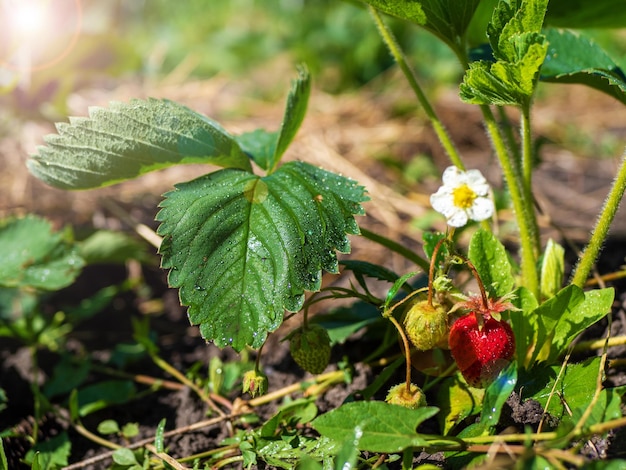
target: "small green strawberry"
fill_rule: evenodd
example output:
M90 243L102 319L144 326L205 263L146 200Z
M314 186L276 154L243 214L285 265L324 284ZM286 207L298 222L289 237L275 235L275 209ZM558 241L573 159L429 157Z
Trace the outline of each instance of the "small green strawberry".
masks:
M303 369L313 374L318 374L324 371L330 361L331 347L329 335L325 329L318 325L309 325L300 327L292 331L287 337L290 342L290 352L295 362Z
M411 384L408 390L405 382L392 387L387 394L385 401L388 403L402 406L411 409L415 409L426 406L426 400L424 392L415 384Z
M430 350L434 348L447 348L448 329L447 316L447 311L443 306L436 302L431 303L427 300L423 300L415 303L409 310L404 319L404 327L408 337L417 350L424 351Z
M248 392L253 398L257 395L263 395L267 392L268 386L268 379L266 375L261 372L257 370L253 369L245 373L243 377L243 393Z

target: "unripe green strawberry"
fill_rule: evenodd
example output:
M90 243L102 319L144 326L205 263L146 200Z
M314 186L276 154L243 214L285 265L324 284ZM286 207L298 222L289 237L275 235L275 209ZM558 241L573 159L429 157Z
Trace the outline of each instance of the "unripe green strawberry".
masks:
M499 321L492 317L485 317L480 313L472 312L456 320L450 329L449 342L452 355L468 384L474 387L486 387L495 379L502 369L508 365L515 351L515 341L513 332L509 324L504 321ZM479 315L482 319L482 326L476 321Z
M447 348L448 329L446 309L438 303L434 302L431 304L426 300L415 303L409 310L404 319L404 326L407 336L416 348L421 351L429 350L437 347L442 348Z
M325 329L318 325L309 325L305 327L300 327L293 331L287 336L290 341L290 352L295 362L303 369L313 374L318 374L324 371L330 360L331 347L329 335Z
M415 409L426 406L426 400L424 392L415 384L410 384L410 389L408 390L405 382L392 387L388 393L385 400L387 403L399 405L411 409Z
M259 371L253 369L245 373L243 377L243 393L248 392L253 398L257 395L263 395L267 392L268 386L268 379L266 375Z

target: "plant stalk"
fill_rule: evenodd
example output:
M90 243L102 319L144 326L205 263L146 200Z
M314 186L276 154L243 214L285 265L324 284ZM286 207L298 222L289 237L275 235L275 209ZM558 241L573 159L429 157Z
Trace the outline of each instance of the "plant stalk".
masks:
M378 11L370 5L368 8L382 38L396 62L407 79L419 102L430 120L436 134L445 151L453 164L460 169L464 171L465 167L455 146L445 127L433 109L417 80L392 32L383 21Z
M529 217L529 223L533 224L529 227L534 235L533 239L534 247L534 255L537 257L539 253L540 242L539 237L539 231L537 221L534 215L534 198L532 192L532 174L534 166L534 162L530 108L530 103L521 105L522 117L521 125L522 145L522 180L524 197L527 210L532 212L533 217Z
M539 299L539 285L537 265L537 255L536 238L533 228L536 224L532 200L527 200L520 185L520 175L510 160L503 138L491 109L486 105L481 105L480 107L497 157L501 166L504 178L510 193L520 232L521 262L523 285Z
M591 236L590 240L580 256L573 275L570 282L582 289L594 265L608 234L611 224L616 214L623 196L626 189L626 154L624 152L618 173L616 176Z

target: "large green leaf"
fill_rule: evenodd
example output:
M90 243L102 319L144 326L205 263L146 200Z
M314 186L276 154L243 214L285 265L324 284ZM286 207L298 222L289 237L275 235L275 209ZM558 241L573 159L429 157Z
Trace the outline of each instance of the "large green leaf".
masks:
M452 44L458 44L460 39L465 33L480 0L363 0L382 12L416 23Z
M534 324L536 348L532 356L532 361L545 361L549 363L553 362L560 354L564 353L566 349L579 333L609 313L614 299L614 292L613 288L598 289L584 292L575 285L569 285L528 314L530 319Z
M29 171L50 185L65 189L85 189L105 186L138 176L147 172L182 163L205 163L251 170L250 162L233 138L215 122L179 104L165 100L150 99L146 100L134 100L128 103L112 103L110 108L90 108L89 118L79 117L70 118L70 122L57 124L58 133L45 136L45 143L28 162Z
M490 232L481 229L474 234L471 239L468 254L469 258L475 266L488 293L491 298L498 298L510 293L513 289L515 281L512 272L507 253L501 242Z
M524 396L534 398L545 408L547 404L547 412L558 419L569 418L576 419L587 409L592 402L597 384L599 375L604 373L600 368L601 362L601 357L592 357L580 363L566 365L563 372L561 363L550 367L540 366L534 367L524 376L520 376L519 385ZM620 405L621 401L620 397L624 392L624 387L602 389L598 400L594 405L593 410L587 421L587 425L603 422L621 417ZM554 388L556 378L560 379Z
M485 60L472 63L466 73L460 88L461 98L468 103L484 105L528 105L535 89L541 67L545 58L548 45L545 38L540 32L547 5L547 0L517 0L509 1L501 0L494 11L492 19L488 27L488 34L495 62Z
M545 62L541 70L541 80L550 82L567 83L577 83L586 85L604 92L626 104L626 76L614 61L608 56L604 50L584 36L570 31L559 30L550 28L545 31L549 46Z
M55 290L65 287L73 282L80 272L84 263L77 250L72 244L65 240L62 233L54 233L48 221L32 216L23 218L0 221L0 274L0 286L11 287L18 287L25 286L49 290Z
M356 444L359 449L373 452L396 453L410 447L423 447L428 445L427 436L418 433L416 429L422 422L436 414L439 409L432 407L426 407L413 410L379 401L364 401L347 403L315 419L311 424L322 435L339 442L344 442L354 436L355 432L361 436Z
M496 59L511 62L516 62L525 54L523 50L527 48L520 39L527 35L540 32L549 0L512 0L510 1L499 1L493 14L492 20L488 26L487 33Z
M176 190L166 194L157 218L162 223L157 232L165 237L159 251L163 254L162 266L169 269L169 284L180 289L181 302L189 307L189 317L192 324L199 324L202 336L222 347L229 345L240 351L245 346L261 347L268 331L276 329L281 323L284 309L297 312L302 306L305 290L319 290L322 269L336 273L338 266L335 250L348 253L350 246L346 233L358 234L358 227L352 215L364 213L360 204L367 199L362 188L353 181L302 162L288 162L264 178L238 169L224 169L176 186Z
M626 10L623 0L550 0L550 5L546 15L546 22L550 25L558 27L571 28L603 28L610 27L617 28L626 27Z

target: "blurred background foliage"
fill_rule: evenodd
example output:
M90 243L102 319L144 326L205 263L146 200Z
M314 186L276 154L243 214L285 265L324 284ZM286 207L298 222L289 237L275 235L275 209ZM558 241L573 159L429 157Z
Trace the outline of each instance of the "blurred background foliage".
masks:
M261 68L271 73L273 61L282 58L294 63L306 62L313 74L317 87L333 94L356 88L368 82L392 65L392 60L380 39L363 3L357 0L240 0L218 1L196 0L175 1L169 0L0 0L0 105L7 105L21 116L57 118L65 115L67 98L70 93L85 86L109 87L128 79L160 79L174 73L184 77L204 79L220 74L236 79ZM460 80L461 71L452 53L432 36L411 24L388 17L389 23L426 87L445 86ZM623 33L617 30L586 30L624 69L626 64L626 43ZM11 13L17 5L34 5L46 10L42 25L32 28L28 34L11 34L17 22ZM469 33L470 46L485 42L484 29L496 0L483 0ZM50 64L29 70L28 65ZM557 8L564 3L556 0Z

